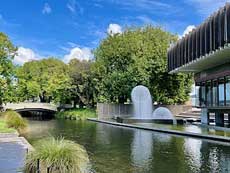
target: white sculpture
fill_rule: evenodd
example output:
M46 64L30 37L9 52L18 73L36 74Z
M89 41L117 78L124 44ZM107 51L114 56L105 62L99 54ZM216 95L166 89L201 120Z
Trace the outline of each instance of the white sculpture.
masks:
M163 119L167 120L171 120L175 118L174 117L170 110L164 107L160 107L156 109L153 113L153 119L159 119L163 120Z
M152 117L153 108L152 104L152 100L151 95L147 87L140 85L133 88L131 95L132 100L133 104L133 109L134 118L139 119L151 119Z

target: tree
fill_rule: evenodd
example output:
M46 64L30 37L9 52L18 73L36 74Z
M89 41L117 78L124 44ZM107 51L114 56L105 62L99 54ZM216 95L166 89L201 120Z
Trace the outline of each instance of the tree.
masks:
M14 87L13 85L14 73L13 65L12 61L15 55L16 55L17 49L11 42L7 36L4 33L0 32L0 105L1 105L5 102L12 101L13 99L12 91Z
M169 104L180 103L187 101L191 86L191 75L177 74L179 75L170 75L167 71L167 49L171 43L177 40L177 36L165 31L158 27L146 26L147 27L140 28L128 29L121 34L109 35L102 41L100 45L95 51L95 57L96 61L93 68L98 81L97 87L98 91L98 101L116 102L123 103L129 100L132 88L140 84L148 87L153 97L153 100L159 103Z
M71 80L71 97L74 102L74 106L75 108L77 104L81 107L85 106L83 105L90 106L94 106L94 94L95 88L93 82L93 75L91 71L92 62L91 61L87 61L85 60L81 61L75 58L70 61L68 65L69 65L69 73Z
M68 91L70 88L70 79L68 73L68 66L60 60L53 58L49 58L47 59L43 59L38 61L34 61L28 62L18 69L17 73L18 81L18 86L17 90L18 95L23 101L32 99L34 101L39 97L40 102L49 102L53 101L55 102L64 103L68 101L69 95Z

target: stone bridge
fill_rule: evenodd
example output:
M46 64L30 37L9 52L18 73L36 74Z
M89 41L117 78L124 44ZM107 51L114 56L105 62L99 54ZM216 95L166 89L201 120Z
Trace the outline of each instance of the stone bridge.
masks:
M4 109L10 109L14 110L18 112L30 111L34 111L55 112L57 111L57 106L53 104L47 103L38 103L28 102L24 102L22 103L6 103L8 104L4 105Z

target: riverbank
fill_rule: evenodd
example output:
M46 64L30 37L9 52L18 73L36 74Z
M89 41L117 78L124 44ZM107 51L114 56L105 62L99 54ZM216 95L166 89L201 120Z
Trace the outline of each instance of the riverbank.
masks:
M17 131L15 129L7 127L7 126L6 122L0 119L0 136L2 132L3 134L6 133L14 133Z
M79 120L86 120L88 118L95 118L97 117L96 110L92 109L84 108L81 109L77 108L76 109L72 109L64 111L57 112L55 115L56 118L58 119L62 119Z
M11 111L7 111L0 114L0 154L1 152L0 159L1 160L0 167L1 171L6 172L20 172L24 169L25 159L28 152L33 150L33 148L27 140L23 137L19 136L19 132L21 132L26 129L27 125L27 121L22 118L18 113L10 110Z

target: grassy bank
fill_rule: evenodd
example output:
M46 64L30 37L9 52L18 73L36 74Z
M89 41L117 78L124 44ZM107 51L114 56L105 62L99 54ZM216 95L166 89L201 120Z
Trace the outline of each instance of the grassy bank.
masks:
M20 133L26 129L27 127L27 121L23 118L22 118L20 114L12 110L7 110L6 112L0 113L0 133L9 133L18 131Z
M12 128L7 127L7 125L5 121L4 120L0 120L0 133L12 133L16 132L16 130Z
M56 113L55 117L59 119L65 119L80 120L84 120L88 118L95 118L97 117L96 112L94 109L72 109L70 110L64 111Z

